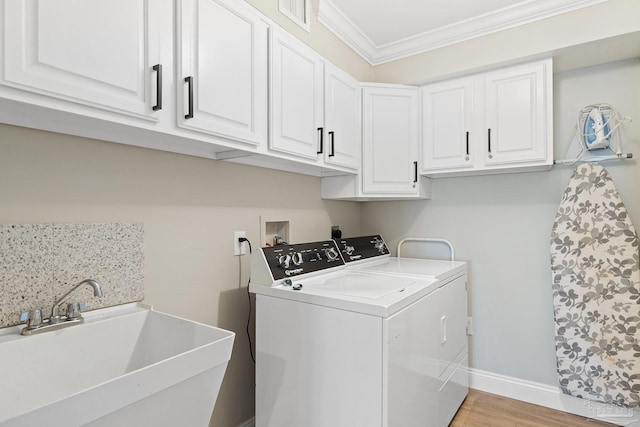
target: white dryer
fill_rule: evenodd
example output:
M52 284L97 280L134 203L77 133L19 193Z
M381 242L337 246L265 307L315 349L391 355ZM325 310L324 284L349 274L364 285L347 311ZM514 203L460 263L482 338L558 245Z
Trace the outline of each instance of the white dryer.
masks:
M436 279L439 287L429 297L438 320L439 341L437 347L439 392L437 397L438 402L438 425L447 426L452 419L468 393L469 377L468 373L467 304L467 284L466 263L454 260L454 249L448 241L437 239L407 238L398 246L398 254L401 250L401 244L405 242L429 243L433 242L444 243L448 246L451 255L449 260L391 257L388 247L380 234L335 240L337 244L348 270L371 273L394 277L415 278L423 280ZM419 348L405 350L417 354Z

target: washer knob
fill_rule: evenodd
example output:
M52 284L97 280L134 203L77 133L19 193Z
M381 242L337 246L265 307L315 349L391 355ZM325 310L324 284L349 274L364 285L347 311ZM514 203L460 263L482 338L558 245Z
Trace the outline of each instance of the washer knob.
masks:
M355 250L354 246L350 246L349 245L345 246L345 251L348 255L352 255Z
M301 253L299 252L295 252L291 257L291 259L294 265L298 266L302 264L303 262L303 257Z
M277 259L278 265L286 269L290 267L289 266L291 261L291 256L288 254L284 255L280 255Z
M331 248L325 249L325 254L330 262L338 258L339 254L334 247L329 247Z

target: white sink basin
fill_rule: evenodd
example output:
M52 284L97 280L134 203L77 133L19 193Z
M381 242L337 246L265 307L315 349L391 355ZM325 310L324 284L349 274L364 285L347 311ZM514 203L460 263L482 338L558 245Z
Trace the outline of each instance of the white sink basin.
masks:
M50 426L168 426L207 427L232 349L234 333L129 304L85 313L85 324L25 337L18 334L21 327L0 329L0 423L1 427Z

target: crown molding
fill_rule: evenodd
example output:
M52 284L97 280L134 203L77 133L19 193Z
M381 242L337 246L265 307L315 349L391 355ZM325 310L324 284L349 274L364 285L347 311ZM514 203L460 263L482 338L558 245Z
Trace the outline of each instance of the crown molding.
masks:
M320 0L318 10L317 20L335 34L353 50L371 64L373 65L378 55L378 48L364 32L358 27L330 0Z
M377 45L352 22L331 0L319 0L318 21L324 25L364 59L374 66L439 48L449 45L494 33L604 2L609 0L546 0L524 1L516 5L442 27L394 42L382 45Z

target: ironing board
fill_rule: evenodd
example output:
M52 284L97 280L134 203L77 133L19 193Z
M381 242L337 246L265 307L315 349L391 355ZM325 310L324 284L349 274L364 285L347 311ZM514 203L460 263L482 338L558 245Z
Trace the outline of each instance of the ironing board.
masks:
M640 313L639 309L640 282L638 238L620 197L607 171L598 164L580 164L573 173L556 214L551 237L551 263L552 269L557 363L560 387L564 393L589 400L614 404L626 407L638 407L640 400Z

